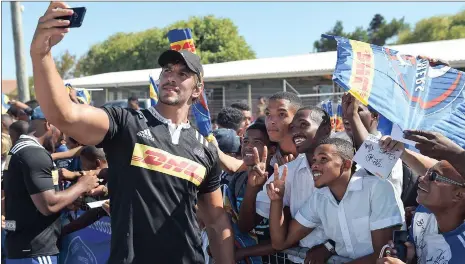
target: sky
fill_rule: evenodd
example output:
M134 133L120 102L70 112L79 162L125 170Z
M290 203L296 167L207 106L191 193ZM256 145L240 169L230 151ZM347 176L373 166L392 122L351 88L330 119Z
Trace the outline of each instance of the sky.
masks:
M162 28L176 21L187 19L191 16L201 16L213 14L217 17L230 18L238 28L239 32L255 52L258 58L276 57L303 54L313 51L313 42L320 38L321 34L331 29L337 20L343 21L344 31L349 32L360 26L367 27L373 16L378 13L384 16L387 21L404 17L406 22L413 25L421 19L437 15L450 15L465 9L465 2L372 2L227 2L75 2L69 2L70 7L78 7L85 6L87 11L82 27L73 29L67 35L63 41L53 48L52 53L55 57L66 50L79 57L85 54L92 45L103 41L113 34L119 32L136 32L155 27ZM2 54L2 79L16 79L15 68L14 48L11 21L11 8L9 2L1 2ZM46 10L50 2L22 2L24 9L22 14L24 49L26 53L28 75L32 76L32 66L29 54L29 48L38 19Z

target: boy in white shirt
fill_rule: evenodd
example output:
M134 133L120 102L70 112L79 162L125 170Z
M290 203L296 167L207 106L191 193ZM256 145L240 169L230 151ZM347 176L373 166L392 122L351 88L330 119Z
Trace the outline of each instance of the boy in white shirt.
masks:
M377 177L364 177L363 172L352 173L353 148L350 142L337 138L329 138L321 142L315 150L312 162L313 179L316 189L310 199L304 204L295 217L288 225L283 221L283 198L285 191L285 179L287 175L287 168L284 168L281 178L276 170L274 181L267 185L267 193L271 200L270 217L270 232L273 248L281 250L291 247L300 240L312 232L317 226L322 226L325 235L334 241L336 253L340 256L354 259L353 263L374 263L381 249L392 237L393 231L399 229L404 222L404 211L402 202L395 194L392 184Z

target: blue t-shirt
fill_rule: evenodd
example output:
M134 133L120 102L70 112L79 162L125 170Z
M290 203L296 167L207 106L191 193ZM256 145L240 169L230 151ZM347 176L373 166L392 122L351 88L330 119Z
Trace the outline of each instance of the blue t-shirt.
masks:
M440 234L439 231L437 221L433 213L423 206L421 204L416 210L410 230L410 239L414 244L416 248L416 254L418 258L418 263L425 264L433 263L448 264L461 264L465 263L465 222L452 231Z
M58 168L68 168L71 162L71 159L60 159L62 160L57 160L55 161L57 169ZM61 152L65 152L69 150L65 144L63 144L56 148L55 152L57 153Z

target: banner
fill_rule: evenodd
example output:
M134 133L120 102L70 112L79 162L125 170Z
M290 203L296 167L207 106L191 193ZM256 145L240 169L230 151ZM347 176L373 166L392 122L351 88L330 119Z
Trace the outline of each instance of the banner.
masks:
M465 91L464 92L465 82L464 72L442 65L432 67L427 60L403 54L391 49L335 36L322 35L322 37L337 40L337 63L333 75L333 81L350 93L364 104L370 106L390 121L400 126L402 130L409 129L417 129L435 131L441 133L465 148Z
M191 109L192 114L195 118L197 128L200 133L210 141L213 137L211 123L211 119L206 96L204 89L199 99L193 105ZM167 35L170 42L170 48L177 51L182 50L188 50L192 52L192 53L196 53L195 45L192 37L192 33L190 29L186 28L187 29L174 29L169 31ZM150 84L149 87L149 92L152 105L153 107L158 101L158 84L150 74L149 79Z
M106 264L110 255L111 233L110 217L106 216L100 219L89 226L85 228L67 235L62 238L59 259L59 264L80 264L84 263L91 264ZM77 218L85 212L80 210L77 213Z

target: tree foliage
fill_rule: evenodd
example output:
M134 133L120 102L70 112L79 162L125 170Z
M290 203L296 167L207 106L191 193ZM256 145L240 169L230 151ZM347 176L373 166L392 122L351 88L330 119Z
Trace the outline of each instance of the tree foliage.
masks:
M382 46L386 44L387 40L397 35L401 31L409 27L404 21L404 18L398 19L393 19L388 23L381 14L375 14L366 30L364 27L358 27L352 32L344 32L342 21L337 21L333 28L324 34L339 36L370 43ZM336 42L322 38L314 43L314 49L318 52L332 51L336 50L337 46Z
M89 75L115 71L123 71L156 68L158 67L157 59L162 52L169 48L169 42L167 37L167 33L170 29L181 28L191 28L193 32L193 36L197 51L205 64L255 58L255 54L242 36L239 35L237 28L230 19L216 18L212 16L204 17L192 17L185 21L179 21L163 29L157 28L152 28L141 32L131 33L116 33L103 42L93 45L87 53L78 60L74 74L75 78L84 75Z
M400 32L398 42L400 44L434 41L439 40L447 40L452 39L465 38L465 10L464 10L454 15L448 16L436 16L429 18L423 19L417 22L413 30L408 29Z
M75 65L76 61L76 56L71 54L68 50L65 50L64 52L57 57L54 58L57 69L59 73L63 79L66 79L72 76L72 70Z

